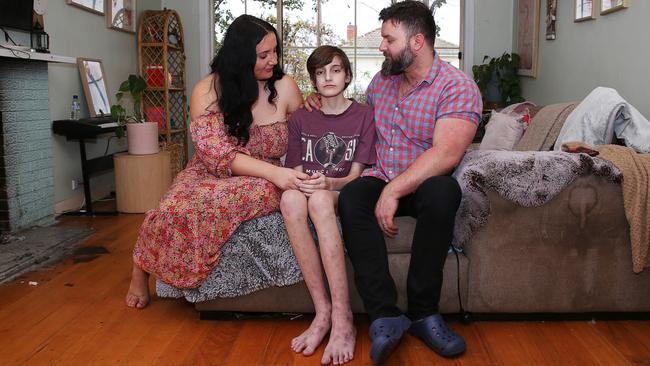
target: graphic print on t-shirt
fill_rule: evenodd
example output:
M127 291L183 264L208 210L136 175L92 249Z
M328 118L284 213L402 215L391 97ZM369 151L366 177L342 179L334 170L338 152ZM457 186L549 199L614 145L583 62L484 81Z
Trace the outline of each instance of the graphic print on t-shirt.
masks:
M358 139L358 135L341 137L330 131L319 137L314 135L303 134L301 139L305 148L304 154L302 161L306 163L313 163L305 165L305 173L310 174L318 172L328 176L338 176L349 168L349 164L345 164L345 162L350 162L354 154ZM314 169L314 165L319 167Z
M345 155L346 146L344 141L332 132L329 132L324 135L316 142L314 151L316 160L322 165L325 171L332 171L343 159Z

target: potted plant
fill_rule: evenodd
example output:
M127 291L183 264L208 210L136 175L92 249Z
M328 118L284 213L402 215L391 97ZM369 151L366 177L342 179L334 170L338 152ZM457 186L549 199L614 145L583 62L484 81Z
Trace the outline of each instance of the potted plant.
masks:
M116 93L117 104L111 105L111 116L117 120L118 126L116 133L118 138L124 137L126 127L127 144L129 154L139 155L152 154L159 152L158 135L158 124L155 122L147 122L143 119L141 111L141 105L142 95L147 86L146 82L141 76L132 74L121 84L118 93ZM129 95L133 102L133 115L128 115L126 108L122 104L125 94Z
M472 69L474 78L481 92L484 103L484 105L490 105L503 106L521 102L524 100L521 94L520 80L516 72L520 63L520 56L515 53L505 53L499 57L495 58L486 55L483 60L483 64L479 65L474 65Z

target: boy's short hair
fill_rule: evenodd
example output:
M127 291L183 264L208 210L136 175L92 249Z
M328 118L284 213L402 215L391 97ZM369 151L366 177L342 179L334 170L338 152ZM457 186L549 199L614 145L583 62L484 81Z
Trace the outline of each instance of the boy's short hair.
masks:
M349 76L351 81L353 76L349 59L343 50L337 47L328 45L324 45L315 49L308 58L306 66L313 85L316 86L316 79L315 75L316 69L323 67L332 62L335 56L337 56L341 59L342 66L346 73L346 76ZM351 82L346 82L344 90L345 90Z

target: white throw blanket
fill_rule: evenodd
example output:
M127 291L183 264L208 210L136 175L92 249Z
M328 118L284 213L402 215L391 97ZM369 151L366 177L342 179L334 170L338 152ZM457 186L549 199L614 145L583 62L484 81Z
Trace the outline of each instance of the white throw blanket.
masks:
M603 145L612 143L614 136L625 141L625 145L640 153L650 153L650 122L635 108L623 99L613 88L598 87L591 92L575 109L567 118L554 145L554 151L560 151L562 144L566 142L577 141L592 145Z

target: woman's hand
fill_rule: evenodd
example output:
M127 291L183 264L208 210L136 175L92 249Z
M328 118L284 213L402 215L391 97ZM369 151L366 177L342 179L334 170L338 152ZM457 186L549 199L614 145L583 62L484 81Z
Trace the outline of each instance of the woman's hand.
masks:
M279 188L283 190L287 190L291 189L298 190L300 185L302 181L310 178L309 175L293 169L281 167L276 167L274 172L270 176L269 180Z
M309 197L317 190L321 189L324 190L331 190L331 180L324 175L320 173L316 172L306 180L302 180L299 185L299 190Z

